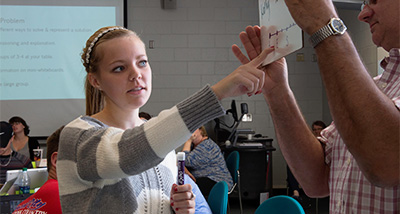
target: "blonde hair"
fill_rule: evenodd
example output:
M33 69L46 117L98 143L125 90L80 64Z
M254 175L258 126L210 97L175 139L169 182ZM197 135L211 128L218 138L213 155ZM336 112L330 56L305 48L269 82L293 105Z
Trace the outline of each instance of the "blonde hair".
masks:
M140 39L136 33L130 30L117 26L111 26L107 27L103 27L98 30L88 39L81 55L82 62L86 70L87 74L92 73L94 74L98 72L98 65L101 60L101 54L97 50L98 45L110 40L116 38L127 36L134 36ZM86 110L86 114L90 116L99 112L103 109L104 105L104 96L100 90L92 86L88 78L88 75L86 75L85 84Z

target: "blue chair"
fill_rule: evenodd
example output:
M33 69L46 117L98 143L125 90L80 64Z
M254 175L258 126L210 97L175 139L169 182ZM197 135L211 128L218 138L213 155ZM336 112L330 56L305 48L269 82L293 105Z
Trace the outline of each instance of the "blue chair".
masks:
M228 186L226 182L225 181L221 181L217 183L216 183L211 190L208 196L207 201L210 207L213 214L226 214L227 212L228 198Z
M239 153L238 151L234 151L230 153L226 159L226 161L227 167L232 177L234 183L232 187L229 191L228 194L230 194L235 190L236 186L238 190L240 209L240 213L242 214L243 213L241 196L240 179L239 165L240 159Z
M291 197L283 195L278 195L280 196L275 196L268 199L263 202L256 210L254 214L305 214L304 210L301 205L301 204Z

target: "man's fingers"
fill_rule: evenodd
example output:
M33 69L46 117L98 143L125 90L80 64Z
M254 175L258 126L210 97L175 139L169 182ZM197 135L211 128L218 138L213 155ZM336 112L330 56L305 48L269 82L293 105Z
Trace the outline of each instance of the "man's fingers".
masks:
M257 37L259 37L260 39L261 35L261 31L260 26L254 26L254 29L256 33Z
M261 49L260 30L258 26L249 26L245 28L247 35L253 47L254 47L255 55L249 55L250 59L252 59L259 55L261 51ZM253 52L252 54L254 54Z
M241 32L239 35L239 37L248 55L250 60L253 59L259 55L259 53L253 43L254 42L249 39L251 38L250 35L246 32Z
M232 47L232 51L236 57L242 64L246 64L250 62L246 56L245 56L237 45L233 45Z

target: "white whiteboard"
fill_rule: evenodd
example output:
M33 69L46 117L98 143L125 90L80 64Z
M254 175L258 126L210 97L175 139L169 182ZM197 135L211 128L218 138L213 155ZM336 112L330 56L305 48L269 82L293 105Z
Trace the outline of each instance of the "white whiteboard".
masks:
M266 65L289 54L302 48L303 46L303 34L301 29L295 22L291 16L287 7L284 0L259 0L259 13L261 32L261 36L262 48L263 50L272 46L276 47L273 53L272 53L264 60L263 65Z

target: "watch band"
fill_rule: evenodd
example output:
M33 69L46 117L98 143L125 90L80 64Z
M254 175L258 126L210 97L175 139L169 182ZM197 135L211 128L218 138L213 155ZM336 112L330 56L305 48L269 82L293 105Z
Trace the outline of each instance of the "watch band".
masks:
M330 25L330 23L328 23L328 24L321 28L310 37L310 41L313 47L315 47L322 41L332 35L334 35L334 33L331 28Z

